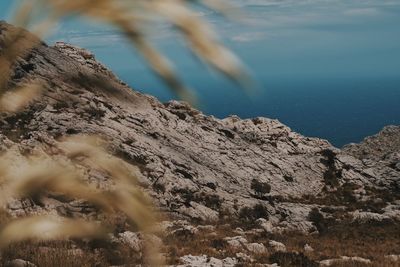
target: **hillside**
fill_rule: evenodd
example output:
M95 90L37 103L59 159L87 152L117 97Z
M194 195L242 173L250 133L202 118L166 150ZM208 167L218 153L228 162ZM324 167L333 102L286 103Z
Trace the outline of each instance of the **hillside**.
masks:
M317 266L319 261L342 256L357 256L379 263L395 259L387 255L400 255L400 165L399 148L400 132L396 126L386 128L378 136L367 139L361 144L352 144L340 151L324 140L302 136L276 120L265 118L243 119L233 116L221 120L204 114L184 103L175 101L161 104L156 98L136 92L121 81L88 51L63 43L52 46L40 43L27 54L17 59L7 84L9 88L27 81L41 80L46 84L44 92L24 110L15 114L5 113L0 114L0 152L16 146L27 154L41 143L50 148L58 137L79 134L94 134L102 136L110 142L110 153L139 168L141 186L152 198L164 215L164 220L166 254L171 264L189 262L187 266L231 266L236 264L277 263L281 266ZM56 213L69 216L88 217L97 210L81 200L64 199L50 195L38 202L30 199L14 200L6 207L12 216L36 213ZM115 234L116 242L131 244L138 236L123 227ZM0 21L0 58L5 56L1 47L8 34L14 27ZM107 185L107 177L89 170L89 180L101 187ZM213 256L214 265L207 258L184 256L189 254ZM374 247L367 243L382 240ZM108 264L120 265L120 259ZM328 249L328 244L339 247ZM224 263L216 258L225 259Z

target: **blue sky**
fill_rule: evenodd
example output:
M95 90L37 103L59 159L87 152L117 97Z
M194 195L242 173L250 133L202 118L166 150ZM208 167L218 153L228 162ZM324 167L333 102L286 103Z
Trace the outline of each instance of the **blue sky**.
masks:
M400 26L400 0L232 0L247 15L241 23L228 21L208 10L199 10L198 15L204 17L214 26L225 43L240 56L252 72L261 89L253 95L248 95L234 85L211 72L191 56L167 25L161 25L153 31L152 37L163 51L173 60L185 81L197 91L203 104L199 107L205 112L220 117L235 114L245 117L263 116L277 118L303 134L327 138L338 146L351 142L360 141L363 137L375 133L386 124L400 124ZM142 61L114 29L100 25L75 20L64 22L55 30L55 34L47 38L50 43L60 39L92 50L101 61L111 68L135 89L158 96L163 101L172 98L161 82L150 73ZM0 0L0 18L6 16L6 6L13 0Z

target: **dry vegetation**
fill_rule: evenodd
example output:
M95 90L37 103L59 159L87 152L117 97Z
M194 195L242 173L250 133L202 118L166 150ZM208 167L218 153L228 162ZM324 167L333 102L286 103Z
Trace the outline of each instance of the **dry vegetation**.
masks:
M17 198L39 199L43 194L61 194L66 197L86 200L97 208L106 220L85 220L40 214L22 218L11 218L5 210L0 210L0 244L2 265L15 258L30 260L41 266L107 266L115 264L121 264L123 260L133 263L139 259L128 248L121 246L119 255L113 255L107 248L110 244L106 234L113 231L116 226L110 218L118 214L127 219L133 229L153 233L153 226L156 220L149 200L138 188L129 165L108 154L102 141L94 137L77 136L58 140L56 144L47 145L36 149L33 153L26 155L17 152L17 147L0 155L0 205L5 206L10 199ZM40 37L48 32L59 19L68 16L85 16L118 27L153 69L179 97L194 103L196 99L174 72L172 66L164 56L158 52L147 38L146 29L155 23L166 22L182 33L193 53L220 72L233 79L240 82L244 81L245 75L236 57L222 45L207 23L199 18L192 8L195 1L169 0L138 0L134 1L114 0L83 0L79 1L61 0L29 0L22 3L15 16L15 23L25 28L29 28ZM0 111L5 112L18 112L23 109L46 88L46 84L39 80L16 85L8 83L14 64L18 59L26 57L41 40L21 29L15 29L0 38ZM90 169L98 169L113 180L113 186L107 190L100 190L89 183L87 178L81 170L82 165ZM222 1L197 1L197 3L226 14L227 6ZM160 264L156 249L149 246L147 260L148 264ZM74 249L75 245L70 240L88 240L81 246L85 251ZM102 249L95 252L94 247Z
M268 244L269 240L275 240L286 245L288 252L274 252L270 249L268 253L260 254L250 254L256 261L256 263L277 263L283 267L306 267L319 266L318 262L322 260L339 258L344 255L350 257L360 257L372 260L374 265L351 262L330 265L337 267L362 267L366 266L387 267L391 267L400 266L400 264L392 262L384 256L392 254L397 256L400 252L400 225L397 223L390 223L383 225L378 223L374 224L359 224L346 221L340 223L332 224L328 231L322 234L308 234L297 232L285 232L278 234L270 234L257 231L247 231L245 235L246 239L250 242ZM232 257L236 257L236 253L242 251L233 249L227 243L224 238L238 235L232 227L237 221L230 224L222 223L217 226L215 231L210 232L204 231L195 235L188 231L184 231L166 238L167 247L170 256L168 264L176 264L181 256L192 254L193 255L207 255L218 258ZM304 247L307 243L315 250L312 252L306 251ZM248 263L238 266L252 266Z
M221 73L243 85L250 81L236 56L221 44L212 28L196 14L192 6L199 5L213 9L227 16L232 14L232 8L224 0L202 1L174 0L136 0L132 1L126 0L83 0L79 1L59 0L31 0L25 2L16 15L16 22L23 27L31 27L33 31L40 35L52 28L59 19L68 16L83 16L115 26L120 30L150 65L153 69L178 96L188 101L195 102L195 98L190 90L183 84L174 71L172 65L152 44L148 39L147 29L153 28L155 23L167 23L181 34L191 50L197 57ZM44 18L37 22L37 17ZM36 19L32 26L32 18Z
M14 244L5 249L0 260L0 266L4 266L8 262L15 259L23 259L34 263L38 266L51 266L64 267L79 266L86 267L97 266L102 267L122 265L128 263L133 265L143 263L143 260L138 253L134 251L128 246L121 244L116 245L102 240L94 240L88 241L75 240L71 241L31 242L25 242Z
M105 214L105 218L111 218L115 214L125 214L131 226L138 230L146 232L153 232L156 220L149 199L138 189L134 175L135 171L130 166L119 159L108 154L105 149L101 148L101 139L91 137L75 136L61 140L50 148L37 148L33 155L22 155L11 148L1 158L1 181L2 185L0 205L4 206L11 198L26 198L35 199L40 203L41 196L51 193L70 198L86 200L98 209L99 213ZM47 215L37 215L13 220L4 225L0 232L0 248L6 248L13 243L27 240L38 241L87 238L92 239L107 239L107 233L113 231L116 225L103 220L90 221L73 218L64 218ZM87 181L87 176L81 171L82 166L94 170L98 170L114 179L111 188L104 190L96 188ZM150 260L154 263L158 262L154 249ZM4 221L8 220L7 215L2 215Z
M132 166L109 154L104 141L96 137L77 136L60 139L52 145L46 144L28 155L21 153L15 148L0 155L0 206L4 206L11 198L26 198L37 199L48 193L60 194L72 198L85 200L98 209L99 216L90 220L54 217L45 214L22 218L13 218L4 210L0 208L0 265L18 257L34 262L39 266L106 266L140 262L142 258L126 246L113 244L106 237L107 233L118 232L119 225L130 225L131 229L152 232L157 218L149 200L137 187ZM192 8L194 4L201 4L230 16L229 7L220 1L150 0L121 1L115 0L82 0L78 1L64 0L31 0L24 3L16 14L16 20L22 27L31 27L39 36L46 32L61 18L67 16L86 16L115 26L120 29L153 68L177 95L189 101L195 101L190 92L173 71L171 64L148 41L146 29L155 23L168 22L181 33L194 53L217 70L241 83L246 82L246 76L234 55L222 45L208 25L197 16ZM339 224L320 216L319 211L314 211L310 217L322 234L310 235L296 233L268 234L247 232L246 237L249 241L268 244L271 239L283 242L288 247L288 252L268 253L253 256L260 263L278 262L280 266L316 266L318 260L343 256L359 256L371 259L380 267L394 266L383 259L386 254L400 254L400 225L389 221L387 225L355 224L345 219ZM197 236L184 232L166 237L164 250L169 256L167 263L177 263L180 256L190 254L199 255L204 254L219 258L235 256L237 251L230 249L222 238L235 235L232 229L236 227L249 228L257 218L268 216L263 206L239 210L240 220L235 221L225 220L219 224L214 232L204 232ZM16 86L8 84L14 61L27 55L40 40L21 30L17 30L0 39L0 110L8 112L19 112L47 86L40 81ZM354 202L345 187L337 194L328 198L311 197L302 200L294 199L288 201L329 205L353 201L356 208L371 207L370 203ZM112 178L112 186L106 190L97 188L90 183L87 176L82 170L82 166L100 171L106 176ZM220 201L217 195L213 196L196 195L189 192L185 195L189 203L193 198L215 208L220 209ZM264 199L271 189L270 185L253 180L252 187L257 198ZM331 156L328 152L326 165L331 166L325 176L328 185L335 186L337 171L331 163ZM149 251L148 264L158 264L162 261L156 257L157 252L153 249ZM310 244L314 249L312 253L304 251L304 244ZM351 264L332 266L363 266ZM377 192L380 197L384 197L385 193Z

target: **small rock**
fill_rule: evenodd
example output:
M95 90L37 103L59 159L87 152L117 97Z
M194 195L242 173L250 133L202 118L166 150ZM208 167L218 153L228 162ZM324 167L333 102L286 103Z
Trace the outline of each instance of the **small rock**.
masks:
M287 251L286 247L283 243L272 240L270 242L269 240L269 245L275 253L276 252L285 252Z
M256 221L261 228L262 229L267 233L273 233L273 226L271 222L266 220L262 218L261 218Z
M386 220L390 220L390 217L389 217L385 215L371 212L367 212L359 211L357 210L352 213L353 221L355 222L362 223L377 222L381 222Z
M171 232L171 235L178 236L193 236L199 233L198 229L195 227L190 225L186 225L182 227L175 230Z
M198 228L197 229L200 231L206 231L211 232L215 231L215 226L211 225L200 225L196 227Z
M393 255L386 255L384 258L389 261L392 262L400 262L400 255L396 255L392 254Z
M235 233L243 235L241 234L244 234L244 230L241 228L237 227L234 231Z
M136 252L141 252L142 248L142 243L140 239L139 233L129 232L131 231L127 231L123 233L120 233L119 236L119 240L123 243L127 245L131 248Z
M260 218L256 220L256 224L260 225L264 223L269 222L267 220L263 218Z
M189 203L191 207L187 208L188 207L182 207L180 208L180 212L189 216L193 219L195 219L199 220L203 222L214 222L218 221L219 217L219 212L216 211L201 204L200 204L193 201Z
M340 258L323 260L324 261L320 261L320 266L330 266L343 263L354 262L355 264L355 262L363 264L370 264L372 263L371 260L359 257L355 257L341 256Z
M187 255L180 258L181 262L182 260L183 265L178 265L178 267L233 267L238 263L236 259L234 258L226 258L222 260L211 257L205 256L207 255L197 256Z
M304 250L306 253L310 253L314 252L314 250L309 244L305 244L304 246Z
M13 260L5 264L5 267L37 267L36 265L28 261L27 261L20 259L16 259L14 260Z
M246 245L247 250L255 254L263 254L268 252L267 248L263 245L265 244L257 243L251 243Z
M245 247L248 243L248 242L245 237L240 236L236 236L234 237L230 237L224 238L224 239L231 248L236 249L241 249Z
M241 263L246 262L253 262L253 258L250 256L244 253L240 252L238 253L236 253L235 257L236 255L236 257Z

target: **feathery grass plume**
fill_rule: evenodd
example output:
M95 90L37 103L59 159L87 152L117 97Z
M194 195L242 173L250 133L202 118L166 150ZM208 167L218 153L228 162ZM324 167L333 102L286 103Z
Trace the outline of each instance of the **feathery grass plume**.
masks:
M106 200L102 199L102 195L92 188L84 183L78 173L73 166L63 166L58 162L48 157L34 157L26 158L18 160L18 172L10 168L3 173L3 181L7 190L4 190L0 199L0 204L6 203L8 199L13 198L32 197L44 194L46 191L61 192L69 196L77 198L85 199L106 209L109 205ZM14 158L6 155L2 157L2 161L11 166Z
M39 25L46 25L41 28L48 28L59 18L67 16L84 16L110 24L119 28L122 32L149 64L153 71L160 76L173 92L181 98L189 102L195 103L195 98L193 94L181 81L173 68L173 64L154 47L148 39L146 30L161 19L170 24L182 34L194 54L208 64L228 77L244 85L248 78L240 62L233 53L220 42L211 26L197 16L192 7L193 4L205 6L227 15L231 14L233 10L227 2L220 0L199 0L195 1L183 0L83 0L76 1L64 0L29 0L23 5L18 13L18 20L24 25L32 23L31 15L37 13L44 17ZM26 10L32 10L29 14Z
M6 33L0 35L0 111L11 112L15 112L24 107L34 98L40 94L42 90L42 83L38 81L28 84L23 84L16 88L10 88L8 83L11 75L12 68L18 58L22 58L28 55L33 48L40 43L40 39L21 28L12 27L7 29ZM21 11L25 17L28 10L21 10ZM3 30L0 25L0 32Z
M117 158L110 155L97 144L98 138L83 136L68 138L59 143L59 147L66 156L72 160L79 158L80 166L82 164L91 169L97 169L105 171L114 179L115 184L113 189L106 192L102 192L84 182L83 178L76 168L76 163L62 158L56 159L44 153L44 152L34 156L23 156L15 161L15 156L10 153L7 153L1 157L1 174L0 172L1 182L6 190L2 190L0 205L12 197L29 197L46 193L45 191L60 192L75 198L85 199L102 208L107 212L112 212L117 209L126 213L131 220L142 229L149 228L155 221L150 208L151 201L135 186L136 179L128 168L128 164ZM18 171L10 167L18 163Z
M1 34L0 37L0 96L4 93L11 74L12 67L16 60L20 57L25 57L40 41L37 37L20 28L13 28L8 29L7 34ZM0 25L0 32L3 30Z
M23 85L18 88L11 91L11 90L6 91L0 98L0 111L11 112L16 112L20 110L26 106L35 98L39 96L42 91L44 84L39 82L34 83L30 83L29 85Z
M6 225L0 233L0 249L4 248L14 242L18 242L28 240L38 240L42 241L53 240L58 240L68 238L105 238L107 232L104 228L93 222L89 222L75 219L69 219L52 216L35 216L16 220Z
M79 158L79 162L87 164L90 168L103 170L109 173L114 179L115 185L115 189L106 196L110 203L113 203L115 209L119 210L125 213L129 218L133 222L141 229L146 230L152 230L155 221L154 214L150 212L151 203L150 199L140 190L135 185L137 178L133 176L128 164L124 162L120 159L107 153L100 144L103 142L97 138L89 136L75 136L64 139L59 145L69 158L73 160Z
M94 205L103 213L112 215L119 211L125 214L138 230L147 233L154 233L156 217L153 213L151 203L148 197L136 187L135 178L132 174L128 164L117 158L108 154L102 146L105 142L101 139L90 136L76 136L66 138L55 144L58 149L57 156L47 154L44 149L37 150L34 155L24 156L10 150L0 157L0 206L5 206L10 199L31 197L37 199L50 192L60 194L77 199L85 200ZM27 240L38 240L42 241L66 238L78 238L89 237L96 238L105 237L106 231L104 227L94 222L87 222L70 219L66 220L47 216L38 216L19 219L10 222L0 229L0 249L12 243ZM109 190L100 190L87 183L79 170L80 165L92 170L96 169L104 171L113 179L114 185ZM147 261L153 265L160 264L156 248L151 247ZM17 231L22 226L23 230Z
M8 153L0 156L0 206L4 206L11 198L40 197L49 192L60 193L73 198L83 199L98 207L102 212L110 214L122 211L139 230L150 233L154 231L154 224L156 217L152 211L151 202L145 194L137 188L136 183L128 164L109 154L103 146L104 142L93 137L83 136L77 136L64 139L57 143L60 155L55 156L46 153L44 148L38 154L27 156ZM227 15L231 14L224 1L197 0L81 0L77 1L65 0L26 0L16 14L16 21L18 25L25 27L34 25L34 32L40 36L46 32L61 18L67 16L85 16L110 24L119 28L148 62L152 68L178 96L190 102L195 102L194 96L181 81L173 69L172 65L149 41L146 29L161 19L169 23L182 34L196 56L225 75L237 81L242 81L246 77L239 61L219 40L210 25L196 15L192 7L193 3L206 6ZM14 220L0 229L0 249L11 243L29 239L44 240L77 237L102 237L107 230L98 223L45 216L37 216ZM26 56L40 42L38 38L19 28L14 28L9 32L0 36L0 107L2 111L17 112L43 90L40 83L27 86L22 85L18 88L9 88L9 80L13 66L18 59ZM104 171L115 180L113 187L106 191L102 191L88 184L77 166ZM148 252L150 265L160 264L155 252L151 246Z

